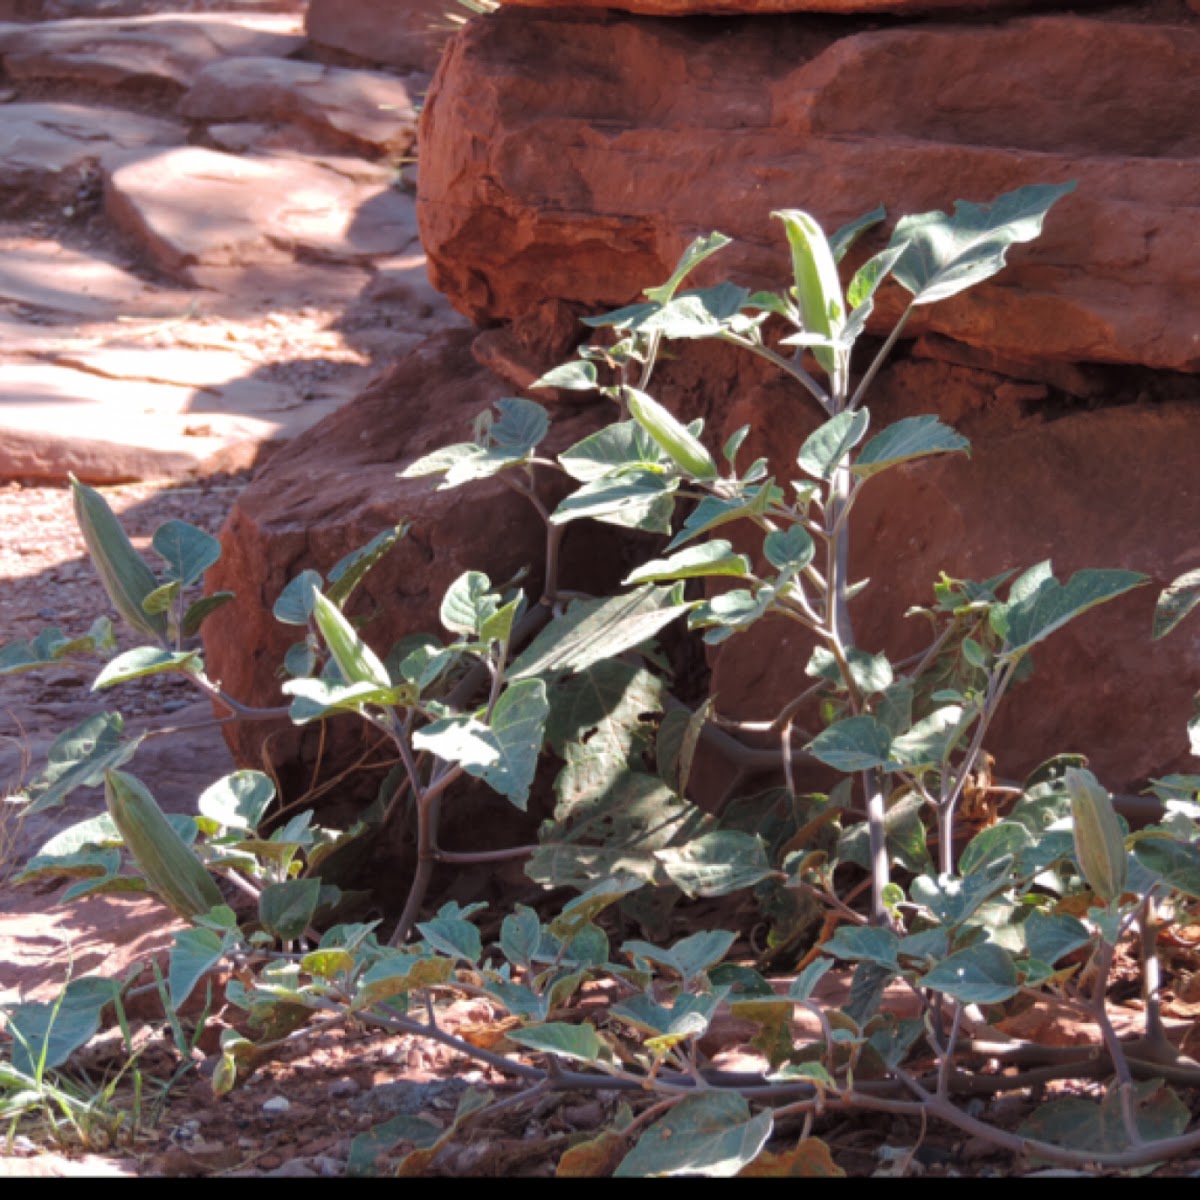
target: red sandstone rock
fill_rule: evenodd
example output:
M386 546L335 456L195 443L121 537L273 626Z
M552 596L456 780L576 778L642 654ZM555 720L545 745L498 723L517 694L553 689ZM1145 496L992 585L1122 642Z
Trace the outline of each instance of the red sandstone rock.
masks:
M452 0L310 0L306 21L306 32L317 51L330 50L364 61L409 70L434 70L445 43L456 27L450 18L455 13Z
M476 321L512 320L548 298L593 310L620 305L666 277L683 247L697 234L716 228L738 239L695 278L781 286L788 256L772 208L807 207L831 229L883 201L894 216L950 206L959 197L982 202L1021 185L1079 180L1077 191L1054 208L1042 239L1010 251L1011 267L994 283L921 311L908 332L941 334L990 352L1028 360L1120 362L1187 371L1200 369L1200 339L1189 298L1200 288L1200 241L1196 239L1195 199L1200 193L1200 30L1186 14L1174 25L1059 15L997 23L897 25L855 32L826 21L761 16L723 21L656 21L612 15L509 10L470 24L446 54L423 115L419 215L433 282ZM896 315L898 294L880 296L879 325Z
M574 0L570 7L586 10L618 9L626 12L665 17L683 17L700 15L810 13L847 15L878 14L916 15L946 9L982 11L1042 6L1045 0ZM540 8L563 7L558 0L500 0L506 6Z

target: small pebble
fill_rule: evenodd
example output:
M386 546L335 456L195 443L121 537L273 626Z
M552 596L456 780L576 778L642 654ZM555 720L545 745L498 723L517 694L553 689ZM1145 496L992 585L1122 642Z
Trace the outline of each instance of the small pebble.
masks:
M287 1112L290 1108L290 1103L285 1097L279 1096L275 1096L263 1103L262 1107L262 1111L268 1115L281 1115Z

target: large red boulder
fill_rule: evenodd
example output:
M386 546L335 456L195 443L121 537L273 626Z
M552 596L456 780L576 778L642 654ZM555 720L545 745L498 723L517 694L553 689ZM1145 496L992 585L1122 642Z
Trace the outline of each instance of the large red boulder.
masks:
M1200 285L1200 240L1196 238L1195 197L1200 194L1200 130L1194 118L1200 98L1200 26L1187 8L1171 23L1074 14L869 27L796 16L658 20L604 13L508 9L469 23L443 60L423 114L418 213L433 282L459 310L480 322L507 321L549 298L595 311L625 303L666 277L684 246L697 235L717 228L737 240L696 274L700 283L728 277L750 285L781 286L789 258L773 208L805 207L832 229L883 201L893 216L948 207L958 198L985 202L1020 185L1078 180L1077 190L1056 206L1038 243L1011 251L1011 266L995 282L918 313L909 333L935 332L989 351L1044 360L1132 363L1188 372L1200 367L1200 339L1189 298ZM882 295L877 328L894 318L901 296Z

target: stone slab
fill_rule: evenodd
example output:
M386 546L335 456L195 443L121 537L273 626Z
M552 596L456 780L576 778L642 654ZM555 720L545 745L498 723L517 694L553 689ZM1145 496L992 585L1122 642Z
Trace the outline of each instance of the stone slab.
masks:
M376 184L358 184L313 159L286 157L240 157L198 147L178 147L151 153L128 155L108 178L105 196L106 211L113 222L167 274L183 283L195 283L192 268L288 263L298 253L340 263L363 263L378 255L401 253L418 241L413 198L392 188Z
M364 62L384 65L404 70L434 71L446 43L456 29L454 5L442 0L404 0L403 4L391 0L310 0L306 16L306 31L318 54L323 48L350 55Z
M190 120L209 122L280 121L298 124L356 150L398 156L409 150L417 137L413 93L404 81L381 72L345 70L316 63L280 59L239 57L221 60L205 67L179 105L180 114Z
M194 14L184 13L153 14L96 19L74 18L0 30L0 61L11 80L60 80L102 87L148 82L180 91L189 87L204 66L220 59L239 55L284 57L297 52L305 45L298 16L291 14L257 13Z
M172 144L183 138L183 131L176 123L122 111L67 103L28 102L0 106L0 211L27 211L47 202L68 205L75 201L81 188L89 189L109 155L140 147Z

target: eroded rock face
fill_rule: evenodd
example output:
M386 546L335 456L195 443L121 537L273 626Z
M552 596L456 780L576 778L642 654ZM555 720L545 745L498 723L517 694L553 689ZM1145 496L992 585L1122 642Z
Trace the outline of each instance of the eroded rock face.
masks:
M289 444L288 452L269 461L239 498L222 534L223 558L207 577L209 590L235 590L238 599L208 620L204 630L209 670L235 698L262 707L286 703L277 668L302 631L275 621L271 609L285 584L307 567L327 572L339 559L388 527L407 519L412 530L367 577L349 610L354 615L378 613L363 635L383 655L403 635L424 631L445 637L437 613L446 588L466 570L483 570L496 584L513 578L523 568L532 568L525 590L537 598L545 549L544 529L529 503L496 479L440 493L431 479L400 480L395 477L407 464L441 446L470 439L473 419L510 389L471 357L471 329L431 337L358 399ZM377 763L392 756L371 750L378 737L356 717L331 721L325 746L317 728L297 729L288 722L228 726L227 737L239 763L260 766L265 753L280 773L286 794L294 798L313 786L313 776L328 780L360 753ZM622 567L605 562L604 542L566 539L563 568L575 586L615 585ZM590 411L557 422L552 445L560 449L587 435L600 423ZM342 783L339 793L351 813L377 788L383 772L368 771ZM493 795L485 808L510 809Z
M997 353L1047 360L1133 363L1190 372L1200 367L1200 341L1190 305L1179 302L1200 287L1200 243L1195 236L1195 197L1200 194L1200 25L1187 13L1171 24L1060 14L996 22L892 24L872 30L854 22L767 16L669 20L511 9L470 24L448 51L423 114L419 215L433 280L462 312L481 322L512 320L547 298L594 311L628 302L668 274L683 247L696 235L717 228L738 240L694 277L699 284L729 277L753 286L782 286L788 257L773 208L806 207L831 229L884 201L892 215L949 207L957 197L986 202L1020 185L1078 180L1077 191L1056 206L1036 247L1016 247L1000 280L918 313L910 333L934 332ZM903 296L882 294L876 327L891 323Z
M802 13L848 15L874 14L919 15L941 10L978 11L1044 6L1044 0L573 0L572 8L584 10L614 9L626 12L653 16L676 17L702 15ZM505 6L540 8L562 7L556 0L501 0Z
M434 70L447 40L456 26L449 20L455 6L452 0L403 0L402 4L391 0L310 0L306 18L306 31L317 52L332 51L361 61L394 67L404 70Z

